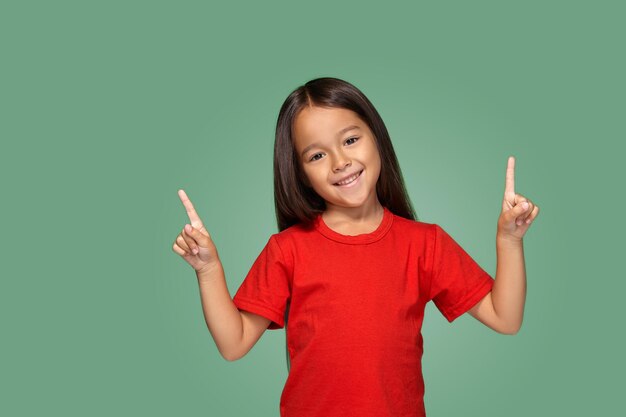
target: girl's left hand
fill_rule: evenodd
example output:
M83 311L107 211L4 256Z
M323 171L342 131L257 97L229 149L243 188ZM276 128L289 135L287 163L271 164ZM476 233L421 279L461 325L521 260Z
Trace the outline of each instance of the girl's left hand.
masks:
M514 180L515 158L511 156L508 160L508 164L506 174L504 197L502 207L502 212L498 220L497 237L514 241L521 241L526 232L539 212L539 208L531 201L520 194L516 194L514 190Z

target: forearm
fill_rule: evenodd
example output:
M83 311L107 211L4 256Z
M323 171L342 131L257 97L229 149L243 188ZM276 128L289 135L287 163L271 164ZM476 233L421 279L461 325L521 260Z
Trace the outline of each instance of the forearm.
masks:
M242 339L243 326L241 314L235 305L228 290L221 261L213 267L204 271L197 271L197 275L201 298L203 311L206 323L219 351L224 358L228 360L233 360L235 354L239 351Z
M526 293L526 279L525 264L522 239L518 241L506 240L497 236L496 240L497 256L497 265L495 281L492 291L492 300L495 311L497 315L506 325L510 332L517 333L521 327L525 303Z

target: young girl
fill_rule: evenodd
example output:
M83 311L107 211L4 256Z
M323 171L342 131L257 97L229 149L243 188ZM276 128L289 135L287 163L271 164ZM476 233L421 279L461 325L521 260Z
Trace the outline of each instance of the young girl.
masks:
M280 399L281 417L384 416L425 416L421 326L426 303L432 300L450 323L466 312L501 334L516 334L522 323L526 286L522 239L540 208L514 190L514 159L509 157L503 205L496 236L498 262L495 281L438 225L417 221L406 191L398 162L385 125L373 105L354 85L335 78L318 78L294 90L281 107L277 123L274 153L275 204L279 233L272 234L235 295L231 300L218 254L208 232L182 189L178 192L191 220L176 239L173 249L197 271L206 322L221 354L228 360L240 359L251 349L266 329L286 328L289 374Z

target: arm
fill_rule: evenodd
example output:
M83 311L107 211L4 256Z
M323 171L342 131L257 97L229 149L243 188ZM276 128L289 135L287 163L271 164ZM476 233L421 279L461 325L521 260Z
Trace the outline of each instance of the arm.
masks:
M271 320L267 318L251 312L242 310L241 313L243 324L243 339L240 347L241 349L239 353L235 356L235 360L239 359L246 355L259 339L268 327L271 322Z
M523 237L539 212L539 207L523 196L514 192L514 175L515 161L514 157L509 157L505 183L505 189L502 212L498 221L498 229L496 237L497 263L495 282L491 292L472 308L469 313L484 324L500 333L513 335L519 331L522 324L526 293L526 277L523 247Z
M202 303L203 311L206 323L220 353L224 358L230 361L236 360L246 354L269 325L269 320L251 313L239 311L229 293L226 283L222 264L217 253L217 249L203 223L185 192L181 189L178 194L188 214L191 225L187 224L175 241L172 249L178 254L196 270Z
M209 268L196 271L200 292L205 321L220 353L226 360L230 361L235 360L241 346L243 336L243 320L241 314L235 305L230 295L227 287L221 262L218 262Z
M495 331L502 334L513 335L520 330L523 318L526 294L526 279L525 266L522 242L510 242L497 237L496 241L497 253L497 268L494 286L490 292L468 312L478 320Z
M523 241L509 241L497 237L497 261L496 280L492 289L492 295L493 307L497 315L502 321L506 334L516 334L520 329L522 324L526 295L526 280L525 263L523 249Z
M228 291L221 262L213 268L197 272L205 320L220 352L227 361L235 361L245 356L256 343L270 324L271 320L259 315L246 311L239 311L235 305Z

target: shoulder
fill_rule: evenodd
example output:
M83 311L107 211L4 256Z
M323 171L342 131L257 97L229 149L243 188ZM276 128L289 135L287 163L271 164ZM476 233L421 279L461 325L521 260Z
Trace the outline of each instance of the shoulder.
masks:
M421 221L409 219L399 216L394 214L393 227L396 231L400 231L404 234L415 234L424 237L430 238L434 238L437 232L438 227L440 230L440 226L434 223L429 223Z
M282 231L275 233L270 236L268 244L270 244L278 246L284 255L289 258L293 257L293 253L297 251L297 247L304 245L309 246L314 239L316 232L315 228L312 226L307 227L306 225L300 224L296 224Z
M274 238L280 243L295 239L299 239L306 236L314 233L315 229L313 225L297 224L279 232L273 234L270 238Z

